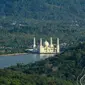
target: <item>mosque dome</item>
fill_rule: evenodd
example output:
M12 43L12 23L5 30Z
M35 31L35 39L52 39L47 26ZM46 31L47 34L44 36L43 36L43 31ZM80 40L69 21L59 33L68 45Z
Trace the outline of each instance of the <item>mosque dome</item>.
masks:
M49 42L47 41L45 41L44 44L47 48L49 46Z

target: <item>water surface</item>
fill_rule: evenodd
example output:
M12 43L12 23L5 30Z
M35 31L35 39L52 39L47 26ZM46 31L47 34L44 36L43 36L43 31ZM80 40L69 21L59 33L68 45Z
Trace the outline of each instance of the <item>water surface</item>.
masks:
M8 67L14 65L16 65L18 63L25 63L23 64L33 63L33 62L41 60L49 57L53 56L53 54L24 54L26 55L21 55L11 56L13 55L9 56L0 56L0 68Z

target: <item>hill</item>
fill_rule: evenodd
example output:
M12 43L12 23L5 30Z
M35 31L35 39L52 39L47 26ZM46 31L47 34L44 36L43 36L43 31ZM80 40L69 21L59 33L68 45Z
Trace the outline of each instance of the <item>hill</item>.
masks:
M11 48L11 50L14 50L11 53L15 52L15 49L21 49L23 50L16 50L19 52L24 52L23 49L24 47L26 49L32 43L32 39L35 35L38 41L40 37L43 37L44 39L48 39L48 37L52 36L54 39L55 41L57 36L58 37L60 38L60 42L70 44L70 45L76 43L80 41L85 41L85 6L85 1L83 0L70 0L72 1L66 0L30 0L0 0L0 44L1 48L5 48L4 50L0 49L1 51L0 53L2 54L5 52L10 53L10 49L7 48Z
M83 20L85 17L85 1L83 0L70 0L72 1L66 0L42 0L43 1L39 0L1 0L0 3L0 15L11 16L30 18L31 20L31 18L41 20L73 20L78 19Z
M66 51L59 55L57 55L53 57L51 57L47 59L33 63L24 65L25 64L17 64L17 66L12 66L7 68L1 69L0 70L0 84L7 85L29 85L27 84L32 85L77 85L77 80L79 81L81 77L85 74L85 69L84 71L85 65L85 43L80 43L78 46L72 47L66 50Z
M70 85L71 82L73 84L71 85L76 85L77 77L79 82L79 78L80 79L82 75L84 75L85 73L85 69L83 72L82 71L83 68L85 67L85 55L84 57L85 53L85 43L82 44L77 45L79 46L73 47L72 47L68 49L64 52L61 54L54 57L49 58L45 60L41 61L31 64L25 65L21 64L17 64L17 66L12 66L7 69L10 69L14 71L17 71L22 72L26 74L36 74L41 76L52 77L53 79L57 78L61 80L64 80L70 82L69 85ZM82 73L82 74L81 76L79 76L81 73L81 71ZM60 85L59 83L58 85Z

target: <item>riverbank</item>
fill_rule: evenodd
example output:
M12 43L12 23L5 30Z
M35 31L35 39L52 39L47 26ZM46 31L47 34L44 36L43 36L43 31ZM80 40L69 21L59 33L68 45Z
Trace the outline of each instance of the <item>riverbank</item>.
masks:
M11 56L22 55L29 54L27 53L14 53L12 54L1 54L0 56Z

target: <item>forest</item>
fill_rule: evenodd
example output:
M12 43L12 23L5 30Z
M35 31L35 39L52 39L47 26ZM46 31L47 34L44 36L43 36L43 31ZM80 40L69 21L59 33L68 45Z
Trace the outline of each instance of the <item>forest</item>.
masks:
M85 70L82 72L83 71L81 70L85 68L85 43L81 43L74 47L71 47L63 52L62 54L54 56L55 57L51 57L44 60L29 64L24 65L23 63L19 63L15 66L8 67L0 70L0 84L5 85L77 85L77 81L78 83L80 79L85 73ZM77 80L78 77L78 82ZM82 73L81 75L81 71ZM85 82L84 80L83 82Z
M25 49L29 48L32 44L32 40L34 36L35 36L38 41L41 36L44 40L45 39L49 40L49 37L53 37L54 41L55 41L57 37L59 37L61 43L66 43L69 45L75 44L78 42L80 42L85 41L85 29L84 31L85 25L85 1L83 0L70 0L72 1L66 0L41 0L43 1L37 0L0 0L0 54L7 54L21 52L25 52Z
M84 69L85 65L85 0L0 0L0 55L5 54L18 53L22 53L26 52L26 49L32 47L33 37L35 36L37 41L39 42L39 38L42 37L44 41L46 38L49 42L49 37L53 37L54 43L55 43L57 37L61 38L60 39L60 44L62 43L66 43L67 45L63 53L47 59L33 63L24 65L25 64L19 63L15 66L7 67L9 68L0 69L0 85L77 85L77 82L78 84L80 79L85 73L85 69L83 72L81 71ZM81 72L83 73L80 75Z

